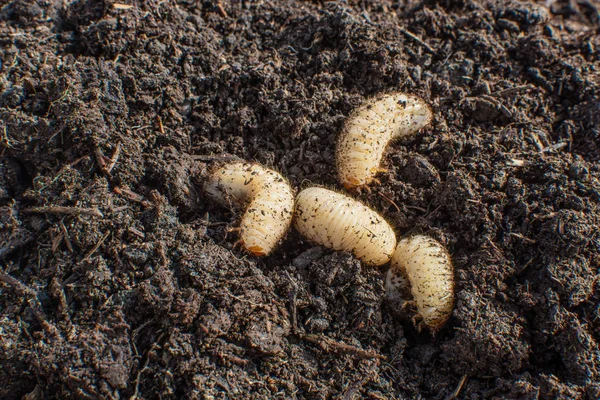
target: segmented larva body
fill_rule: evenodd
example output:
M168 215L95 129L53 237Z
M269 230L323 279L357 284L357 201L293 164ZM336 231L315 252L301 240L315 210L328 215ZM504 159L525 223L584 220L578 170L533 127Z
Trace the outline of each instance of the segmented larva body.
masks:
M418 313L426 325L433 329L437 329L443 325L452 313L454 302L454 277L453 268L449 254L439 242L427 236L418 235L400 240L392 258L391 266L386 277L386 288L389 297L409 301L411 294L417 307Z
M240 224L240 241L245 248L256 256L261 256L269 254L288 230L292 220L294 205L294 197L292 189L286 180L278 173L255 164L237 162L220 167L212 172L205 185L205 191L217 202L227 205L232 203L237 206L246 208Z
M432 118L432 111L428 104L423 100L417 97L400 93L392 93L368 101L357 109L348 119L342 132L339 137L336 150L336 161L339 178L345 188L350 189L367 185L374 179L375 174L383 170L379 168L385 148L392 139L412 134L429 124Z
M396 243L395 233L389 224L377 213L354 199L333 191L316 187L305 189L299 193L296 200L295 217L295 225L300 233L317 243L333 249L352 252L359 259L368 265L382 265L389 261L393 253Z

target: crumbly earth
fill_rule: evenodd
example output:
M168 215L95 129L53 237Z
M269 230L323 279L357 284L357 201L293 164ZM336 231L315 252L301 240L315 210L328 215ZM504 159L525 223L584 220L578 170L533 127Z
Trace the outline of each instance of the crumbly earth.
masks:
M514 0L309 2L305 1L134 1L131 8L107 1L3 0L0 15L0 399L137 398L308 398L312 399L405 398L555 398L596 399L600 397L600 179L600 7L597 1L520 1ZM384 269L365 268L350 255L316 247L292 230L271 257L255 258L234 247L239 215L209 202L199 188L210 165L232 156L277 168L298 188L319 184L338 188L334 166L335 140L347 115L368 97L396 89L424 97L434 107L434 122L421 134L390 145L383 166L389 170L371 190L355 195L389 218L398 235L428 233L446 245L454 258L457 305L447 324L435 334L417 331L405 313L383 298Z

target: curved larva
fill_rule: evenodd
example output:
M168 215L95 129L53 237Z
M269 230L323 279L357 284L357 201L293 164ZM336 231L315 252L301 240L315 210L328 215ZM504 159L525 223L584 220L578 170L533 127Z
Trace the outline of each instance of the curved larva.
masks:
M389 297L404 300L409 299L411 294L417 307L418 313L422 318L424 323L434 330L441 327L451 315L454 303L454 279L453 268L449 254L440 243L429 237L419 235L400 240L392 258L391 266L386 276L386 289Z
M205 185L205 191L215 200L226 205L232 202L239 207L246 206L246 210L241 220L240 227L240 241L245 248L255 255L260 256L269 254L288 230L292 220L294 205L294 197L292 189L284 178L276 172L255 164L236 162L216 169L210 175Z
M360 260L369 265L382 265L389 261L393 253L396 243L395 234L390 225L378 214L361 203L347 196L322 188L313 187L305 189L299 193L296 200L295 217L295 225L300 233L317 243L333 249L351 252Z
M432 111L428 104L423 100L417 97L400 93L392 93L368 101L357 109L348 119L339 137L336 150L336 161L339 178L345 188L350 189L367 185L374 179L375 174L382 170L379 167L385 149L389 141L395 138L412 134L429 124L432 118Z

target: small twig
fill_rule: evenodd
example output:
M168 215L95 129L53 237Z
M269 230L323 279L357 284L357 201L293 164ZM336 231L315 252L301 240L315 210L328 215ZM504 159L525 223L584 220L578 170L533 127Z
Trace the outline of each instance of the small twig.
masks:
M265 305L263 304L255 303L251 301L240 297L233 294L230 291L226 290L228 291L224 291L224 293L239 301L244 302L256 307L265 307Z
M522 167L527 165L529 161L525 160L517 159L512 158L514 159L508 159L507 161L507 165L513 167Z
M135 131L137 131L150 128L153 126L151 125L144 125L140 126L134 126L131 128Z
M141 368L139 368L136 375L134 388L134 392L130 398L130 400L134 400L138 398L140 378L142 374L148 367L150 359L150 353L155 352L156 349L160 347L159 342L161 342L165 335L165 332L162 332L157 339L147 351L144 357L145 359ZM136 347L136 353L137 351L137 345ZM135 347L135 342L134 345Z
M55 254L58 249L60 245L60 244L64 238L64 233L60 233L60 234L53 238L51 246L51 250L52 254Z
M108 158L104 155L102 151L98 145L96 145L94 149L94 153L96 160L102 171L106 171L107 164L106 162Z
M363 358L367 358L386 359L386 357L382 355L375 352L366 350L340 342L334 340L323 336L311 334L300 335L301 338L310 342L318 345L325 351L335 351L344 353L348 353Z
M502 96L511 95L517 93L535 89L539 89L538 88L532 85L520 85L522 86L518 86L494 92L489 95L494 96Z
M50 105L49 105L47 110L46 117L50 114L55 103L61 101L68 96L70 88L70 85L63 93L60 97L50 102Z
M516 237L520 239L529 244L533 244L537 243L536 240L528 238L522 235L522 234L512 232L508 234L511 236Z
M63 232L64 236L64 239L68 249L70 252L74 252L74 250L67 230L65 225L64 224L63 220L61 220L60 223L60 227Z
M12 287L12 288L18 296L22 296L27 295L31 297L35 297L37 296L36 292L15 278L9 275L0 272L0 281L5 283Z
M82 261L84 261L88 259L97 251L107 238L110 234L110 230L103 235L103 236L93 247L85 256Z
M292 288L288 294L290 302L290 317L291 319L293 332L297 332L297 300L298 286L289 273L286 271L285 273L289 281Z
M392 205L393 205L397 212L399 212L401 211L398 205L391 199L384 194L382 193L379 194Z
M435 49L434 49L426 43L421 39L411 32L403 28L400 28L400 30L403 34L416 42L422 46L429 52L435 55L436 51Z
M134 388L134 392L130 398L130 400L134 400L138 398L139 390L139 386L141 375L147 368L149 363L149 358L147 355L140 369L139 367L136 375Z
M44 206L40 207L32 207L20 210L24 213L51 213L73 215L87 215L99 217L103 217L103 214L96 208L82 208L76 207L54 206Z
M165 134L164 127L162 120L163 119L159 116L161 115L157 115L156 117L158 125L159 132L163 135Z
M104 155L102 151L98 145L95 146L94 152L96 160L99 166L103 173L110 176L110 175L118 160L121 151L121 147L120 143L118 143L113 153L113 155L110 159Z
M69 167L73 168L75 166L80 163L80 162L85 161L90 159L90 156L86 155L81 157L80 157L75 160L69 164Z
M119 10L128 10L133 8L134 7L133 5L118 3L113 3L112 6L114 9Z
M405 205L406 208L410 209L414 209L420 211L424 213L427 213L427 209L426 209L422 207L409 205Z
M145 237L145 234L137 229L133 227L129 227L127 231L133 234L142 239L146 238Z
M58 308L65 321L70 322L69 308L65 293L62 284L58 278L54 277L51 281L49 287L49 292L54 298L58 300Z
M121 145L122 144L118 143L108 165L106 167L105 172L109 175L110 175L116 164L119 158L121 150Z
M473 100L480 103L486 104L495 108L503 114L507 118L511 119L513 115L511 111L500 101L494 97L490 95L482 95L474 97L468 97L464 99L468 101Z
M219 0L216 5L216 6L218 10L220 15L224 18L228 18L228 15L223 6L221 1Z
M193 160L203 161L208 162L214 161L219 162L229 162L242 161L242 159L236 156L227 154L221 154L219 155L193 155L191 156Z
M523 273L526 269L527 268L530 266L534 259L533 256L518 272L519 274Z
M449 396L447 400L457 399L455 398L457 398L465 383L467 378L467 374L463 375L457 387L450 397Z
M142 196L134 192L127 188L119 187L118 186L113 188L113 192L119 195L122 195L128 199L135 202L142 204L142 206L147 207L151 207L152 205L149 201L145 200Z
M562 149L562 148L567 147L569 143L567 142L560 142L558 143L547 147L540 151L544 153Z
M3 137L1 143L5 148L14 148L14 147L11 142L11 141L8 136L7 128L5 125L3 128Z

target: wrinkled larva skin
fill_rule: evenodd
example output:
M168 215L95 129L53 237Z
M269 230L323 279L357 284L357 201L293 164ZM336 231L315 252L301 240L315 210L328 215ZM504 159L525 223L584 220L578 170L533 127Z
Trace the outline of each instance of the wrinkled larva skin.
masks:
M336 161L339 178L346 190L364 186L370 183L376 174L381 171L380 166L384 151L389 142L393 139L412 134L429 124L432 118L432 111L428 104L420 98L400 93L393 93L370 100L353 112L347 121L344 128L339 137L336 150Z
M278 173L255 164L240 162L236 162L216 169L211 173L205 185L205 190L213 199L222 204L247 208L240 222L240 241L245 248L256 256L261 256L269 254L288 230L291 224L294 206L294 197L292 189L286 180Z
M392 258L391 266L386 279L386 288L389 297L407 301L412 295L419 314L425 324L435 330L441 327L452 313L454 302L454 276L452 263L449 255L443 246L434 239L419 235L400 240Z
M299 232L314 242L339 251L350 251L359 259L368 265L382 265L389 261L393 253L396 243L395 233L389 224L378 214L361 203L347 196L322 188L313 187L302 190L296 198L295 224Z

